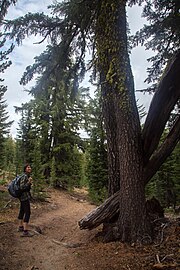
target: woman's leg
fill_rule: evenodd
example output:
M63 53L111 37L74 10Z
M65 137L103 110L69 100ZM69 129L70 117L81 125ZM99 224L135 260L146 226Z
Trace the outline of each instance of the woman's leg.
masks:
M20 208L18 217L19 223L19 229L17 230L22 231L23 231L23 223L24 211L23 202L20 201Z
M24 205L23 203L24 209L24 231L27 231L28 229L28 225L30 218L31 213L30 206L30 202L31 201L28 200L24 201Z

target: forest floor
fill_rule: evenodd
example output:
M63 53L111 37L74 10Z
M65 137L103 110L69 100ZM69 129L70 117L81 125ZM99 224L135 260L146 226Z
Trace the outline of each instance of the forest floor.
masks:
M95 205L88 202L86 192L82 190L77 190L72 193L64 191L48 189L48 202L40 202L32 203L31 227L30 227L33 237L21 237L21 233L17 232L17 228L18 224L16 219L19 204L15 198L0 208L0 270L31 270L35 269L44 270L95 270L125 270L176 269L180 269L180 233L180 218L177 216L172 216L168 222L161 225L160 237L159 242L148 245L130 245L118 242L103 243L101 238L96 236L101 229L100 227L92 230L80 230L78 226L78 221L85 215L95 208ZM41 233L37 232L40 227Z

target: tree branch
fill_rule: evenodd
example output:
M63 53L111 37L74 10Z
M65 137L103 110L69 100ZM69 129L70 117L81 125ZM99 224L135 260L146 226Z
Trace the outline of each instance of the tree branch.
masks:
M171 112L180 97L180 75L179 77L180 71L180 50L174 58L168 68L159 84L159 86L153 97L143 130L142 135L144 147L144 159L145 165L147 164L149 159L158 146L160 138L162 134Z
M172 128L167 136L165 140L160 147L155 153L150 160L144 170L145 176L145 183L146 185L149 181L157 171L174 149L176 145L180 138L180 115L176 120Z

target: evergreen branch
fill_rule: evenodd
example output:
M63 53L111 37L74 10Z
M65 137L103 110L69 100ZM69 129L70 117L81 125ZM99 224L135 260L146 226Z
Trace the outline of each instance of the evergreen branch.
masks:
M168 51L172 41L174 34L174 32L172 32L171 36L170 36L166 46L163 51L160 55L158 60L154 62L153 68L149 69L149 75L147 79L144 81L150 83L153 79L155 77L155 81L157 79L156 74L158 69L160 74L162 71L161 67L162 67L165 60L165 55L168 55ZM149 61L154 58L149 58L148 61ZM154 75L155 73L155 76Z
M10 5L12 4L16 5L14 4L18 1L16 0L3 0L2 2L1 0L0 7L0 23L4 17L5 16Z
M49 15L44 15L44 13L39 13L31 14L33 13L29 13L24 16L25 17L20 17L14 20L6 20L4 21L5 29L6 33L5 36L10 38L11 39L15 39L18 45L20 45L25 38L31 35L35 35L39 34L41 36L46 36L46 37L52 33L54 31L54 36L57 37L57 34L55 30L57 28L61 29L62 33L64 32L64 25L62 21L56 17L57 18L51 17L47 16Z
M150 93L154 93L156 91L157 87L156 85L142 89L138 89L134 91L144 93L146 92Z
M38 45L43 43L45 41L48 36L49 34L50 36L50 31L49 31L42 40L38 42L34 42L33 44L38 44Z

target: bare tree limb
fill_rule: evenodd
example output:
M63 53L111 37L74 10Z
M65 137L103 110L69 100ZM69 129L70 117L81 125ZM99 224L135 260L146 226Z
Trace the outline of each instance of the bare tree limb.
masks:
M149 159L158 146L160 138L162 134L171 112L180 97L180 75L179 77L180 71L180 50L174 58L171 63L168 67L166 72L161 80L157 90L155 93L150 106L143 130L142 135L144 147L144 161L146 165Z
M145 183L147 184L149 181L158 170L163 163L166 159L171 153L174 149L176 145L180 138L180 115L176 120L173 126L170 131L165 140L160 147L155 153L150 160L145 168Z

